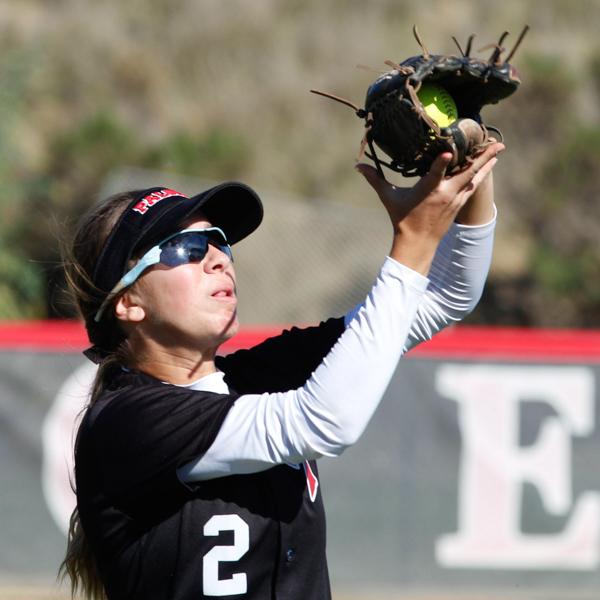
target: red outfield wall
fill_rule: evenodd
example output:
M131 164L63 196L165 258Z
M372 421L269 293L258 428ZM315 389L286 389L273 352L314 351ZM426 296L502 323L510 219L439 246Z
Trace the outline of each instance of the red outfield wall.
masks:
M480 360L484 359L501 360L540 360L564 363L573 362L600 363L600 331L586 330L532 329L515 328L458 326L442 332L429 342L418 347L411 352L410 356L444 357ZM19 350L77 352L88 346L85 330L78 321L12 321L0 323L0 350ZM250 347L271 336L279 334L282 327L245 327L235 338L223 346L224 351Z
M459 326L448 330L410 352L399 364L381 405L361 440L338 459L321 459L319 493L324 493L328 516L328 553L334 590L385 598L387 590L402 590L408 597L426 593L439 597L460 597L476 592L480 597L594 599L600 586L600 384L600 331L532 330ZM69 478L73 423L83 404L95 367L80 354L87 342L81 324L69 322L0 323L0 583L40 580L52 582L65 547L64 532L73 501ZM227 351L252 346L280 329L245 329L223 348Z

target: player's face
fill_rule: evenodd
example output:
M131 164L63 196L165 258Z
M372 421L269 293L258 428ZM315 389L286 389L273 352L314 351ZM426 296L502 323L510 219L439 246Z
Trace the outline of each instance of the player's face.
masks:
M134 285L130 294L143 310L144 316L136 328L143 338L167 349L176 349L214 350L238 331L236 284L233 265L229 257L215 246L209 245L207 254L200 262L183 264L172 268L158 264L149 269ZM183 224L183 228L211 228L211 223L203 217L196 217Z

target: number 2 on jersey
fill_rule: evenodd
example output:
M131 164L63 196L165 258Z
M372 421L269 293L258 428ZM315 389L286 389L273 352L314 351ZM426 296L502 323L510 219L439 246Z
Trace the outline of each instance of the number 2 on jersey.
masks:
M249 528L247 524L239 515L231 514L227 515L216 515L210 518L205 525L203 532L205 536L218 536L221 531L233 531L233 545L221 546L214 546L203 558L203 593L207 596L224 596L242 594L247 593L247 577L245 573L236 573L227 579L219 579L219 562L233 562L238 560L249 550Z

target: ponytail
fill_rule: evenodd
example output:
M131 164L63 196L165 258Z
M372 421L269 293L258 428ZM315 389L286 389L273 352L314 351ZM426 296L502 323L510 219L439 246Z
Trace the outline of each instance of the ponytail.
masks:
M106 600L107 598L90 545L82 529L77 507L71 515L68 536L68 543L66 555L59 568L59 580L64 581L67 577L70 579L71 597L74 598L80 590L83 597L87 600Z
M132 199L132 191L111 197L95 206L82 218L70 247L63 245L63 266L69 289L81 316L86 323L91 322L104 297L104 293L95 286L91 276L96 261L109 234L121 214ZM67 550L58 572L59 581L69 578L72 598L79 594L87 600L106 600L107 596L100 575L92 547L84 531L77 508L75 508L70 519ZM130 364L131 354L129 344L114 317L107 315L105 326L111 335L106 337L119 341L116 347L109 350L99 366L92 388L88 408L94 404L101 395L115 368L119 365Z

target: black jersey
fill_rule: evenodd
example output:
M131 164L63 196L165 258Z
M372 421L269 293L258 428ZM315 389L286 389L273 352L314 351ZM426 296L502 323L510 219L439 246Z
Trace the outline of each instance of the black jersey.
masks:
M231 476L184 485L176 475L177 468L202 455L212 444L231 406L241 394L284 391L302 386L343 331L343 320L335 319L312 328L291 330L260 345L217 359L232 393L218 394L166 385L140 372L116 370L101 396L87 412L79 431L76 452L77 503L82 525L91 544L109 599L137 600L162 599L193 600L218 597L254 600L322 600L330 597L325 550L325 520L316 464L280 465L259 473Z

